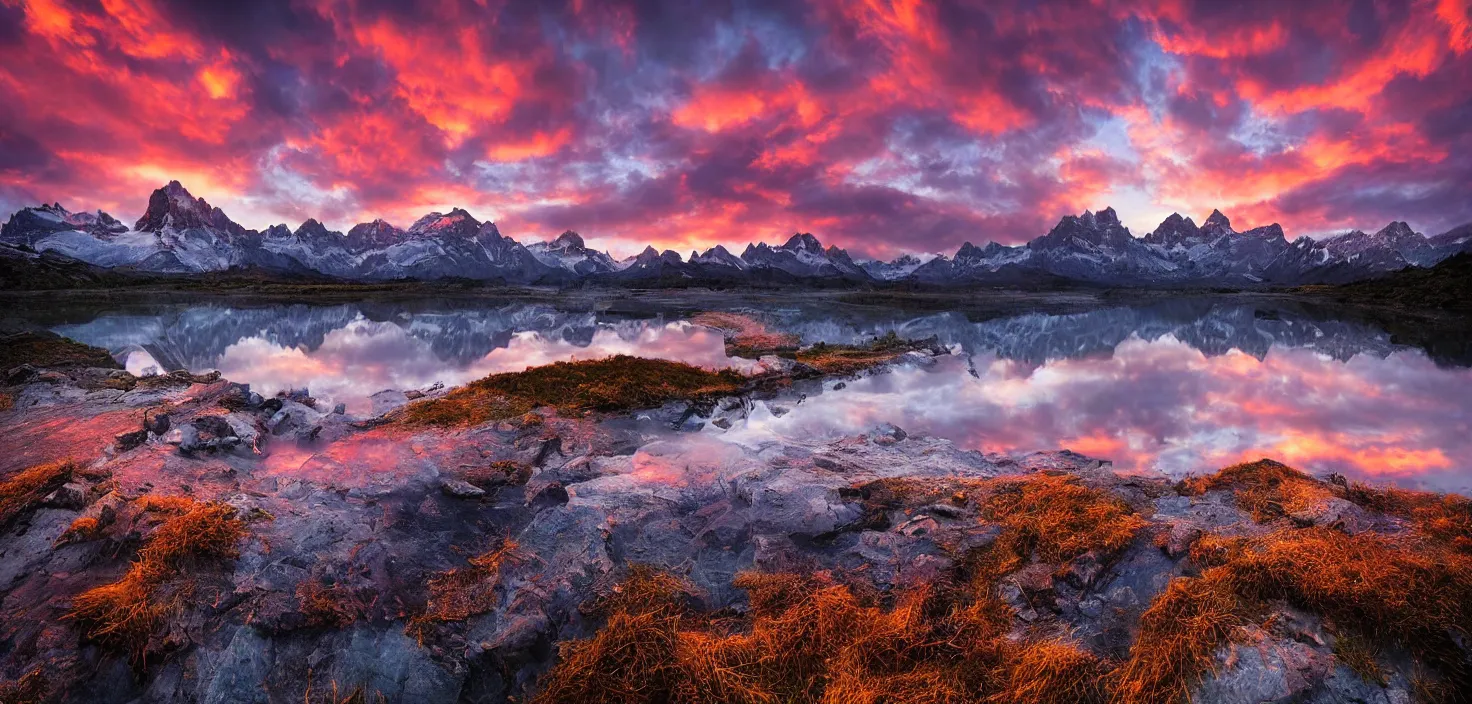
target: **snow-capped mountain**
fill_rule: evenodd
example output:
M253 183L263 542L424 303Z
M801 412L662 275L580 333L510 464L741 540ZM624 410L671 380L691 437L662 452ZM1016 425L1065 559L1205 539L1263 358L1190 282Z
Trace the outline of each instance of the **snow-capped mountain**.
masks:
M797 233L780 246L754 242L738 257L720 245L684 259L677 252L652 248L621 261L587 247L581 236L569 230L552 241L525 246L462 209L427 214L405 230L382 220L358 224L343 235L310 218L294 230L283 224L258 232L243 227L174 180L151 194L145 214L131 228L103 212L70 212L57 203L18 210L0 230L0 242L17 250L108 269L179 274L248 269L351 280L435 279L456 278L522 284L562 285L583 281L598 283L721 284L912 285L942 287L1086 283L1109 286L1254 286L1344 282L1380 275L1410 266L1427 267L1472 246L1472 223L1428 239L1398 220L1370 235L1357 230L1330 238L1289 240L1277 223L1238 232L1225 214L1214 210L1201 225L1174 213L1144 237L1134 237L1111 208L1063 217L1049 232L1022 245L964 243L951 257L907 254L893 260L856 262L844 249L824 245L810 233Z
M782 246L772 247L764 243L750 244L740 257L753 270L767 269L780 271L798 278L836 278L863 281L871 280L870 275L853 261L846 251L834 246L825 249L817 238L809 233L796 233Z
M527 245L527 249L542 263L550 267L562 269L574 274L582 276L610 273L619 269L618 265L608 253L587 248L584 241L578 233L568 230L551 242L543 242Z

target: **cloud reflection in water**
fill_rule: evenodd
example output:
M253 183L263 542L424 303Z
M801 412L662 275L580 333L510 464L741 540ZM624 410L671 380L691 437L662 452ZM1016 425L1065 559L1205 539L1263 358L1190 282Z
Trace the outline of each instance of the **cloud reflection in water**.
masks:
M761 409L731 439L753 443L770 434L803 437L860 433L881 422L952 439L960 445L981 451L1013 453L1064 448L1113 461L1118 468L1137 471L1157 470L1173 476L1211 471L1230 463L1270 456L1315 473L1335 471L1351 476L1467 493L1472 482L1466 459L1472 451L1472 369L1438 367L1419 350L1400 350L1383 357L1362 353L1342 362L1310 349L1275 346L1261 359L1235 350L1211 357L1169 335L1149 341L1134 337L1122 342L1110 356L1053 360L1040 365L1023 364L984 353L974 356L975 378L962 357L947 359L932 369L909 368L848 383L845 389L811 396L781 418Z
M386 389L416 389L438 382L453 387L490 374L521 370L558 361L601 358L621 354L668 359L711 368L745 368L751 363L726 357L720 333L681 322L600 326L586 345L534 331L512 332L507 344L466 365L451 364L436 354L427 340L413 335L401 325L358 319L327 333L316 349L282 345L259 336L246 337L226 347L216 366L226 378L250 383L253 389L268 396L283 390L305 388L322 401L346 403L351 411L369 411L368 396Z

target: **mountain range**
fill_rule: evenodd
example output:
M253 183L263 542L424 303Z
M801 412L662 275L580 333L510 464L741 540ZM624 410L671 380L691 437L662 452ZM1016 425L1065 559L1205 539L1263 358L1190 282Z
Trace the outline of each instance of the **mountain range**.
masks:
M812 234L797 233L782 245L751 244L738 256L720 246L685 256L651 247L622 261L591 248L572 230L552 241L524 245L461 209L429 213L404 230L382 220L355 225L344 235L310 218L295 229L279 224L258 232L243 227L174 180L151 194L145 214L131 227L103 212L70 212L57 203L20 209L0 229L0 253L12 259L70 260L114 271L173 274L258 270L357 281L464 279L511 284L573 285L585 282L613 284L744 284L891 285L937 287L1078 283L1094 285L1166 287L1211 286L1245 287L1349 282L1412 267L1429 267L1458 252L1472 249L1472 223L1429 238L1397 220L1372 234L1356 230L1330 238L1288 238L1277 223L1240 232L1217 210L1200 225L1175 213L1142 238L1131 235L1112 208L1065 217L1047 233L1021 246L963 244L952 257L905 255L889 262L856 260L838 246L825 246Z

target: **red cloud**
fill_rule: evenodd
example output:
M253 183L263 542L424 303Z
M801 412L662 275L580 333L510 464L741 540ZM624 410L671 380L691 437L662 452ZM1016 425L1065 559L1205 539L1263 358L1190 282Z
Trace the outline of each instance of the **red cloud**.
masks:
M574 229L607 244L692 248L776 238L800 229L866 254L953 249L964 240L1019 242L1041 233L1061 215L1101 206L1125 192L1159 210L1199 214L1218 206L1250 225L1279 220L1292 234L1381 225L1393 216L1432 233L1472 218L1464 186L1472 177L1472 27L1467 0L1366 4L1337 0L1233 6L1185 0L1064 4L822 0L733 13L722 8L613 3L523 4L425 2L408 9L344 0L262 0L243 12L164 0L0 0L10 30L0 34L0 203L11 208L42 200L136 216L151 188L176 177L253 228L321 211L339 228L382 215L404 222L431 208L464 205L523 239Z

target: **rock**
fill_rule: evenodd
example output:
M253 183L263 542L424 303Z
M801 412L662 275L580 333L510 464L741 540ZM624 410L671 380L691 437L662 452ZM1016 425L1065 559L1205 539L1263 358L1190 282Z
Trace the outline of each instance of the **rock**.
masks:
M149 431L145 429L134 431L119 434L115 436L115 446L119 452L124 452L129 451L142 445L148 439Z
M248 406L252 408L259 408L263 406L266 401L262 395L253 391L248 394L246 398Z
M527 501L527 505L537 510L565 504L569 501L569 495L565 487L559 482L551 482L540 489Z
M86 506L87 500L88 488L82 484L71 482L64 485L53 492L45 499L45 503L51 507L75 510L80 510Z
M833 391L837 391L845 389L847 386L847 382L837 382L832 388Z
M1330 497L1314 501L1311 505L1301 510L1289 514L1289 518L1302 527L1315 526L1336 528L1352 535L1371 530L1375 527L1375 520L1362 508L1346 500L1336 497Z
M1306 644L1287 639L1277 639L1254 624L1238 629L1231 639L1217 650L1215 676L1202 682L1189 700L1222 704L1254 704L1283 701L1304 695L1325 679L1335 665L1331 655L1321 652Z
M874 429L870 434L871 440L877 444L888 446L904 440L908 436L905 431L892 424L884 423Z
M486 491L467 482L458 479L450 478L442 478L440 485L441 489L444 494L458 498L477 498L485 495Z
M381 416L407 404L409 400L404 393L396 390L384 390L370 396L372 416Z
M144 429L156 435L161 436L168 432L171 426L171 417L166 413L158 413L150 417L145 414L143 423Z
M732 426L732 421L726 417L720 417L711 421L711 425L724 430L730 429Z
M785 405L768 403L767 407L769 412L775 417L782 417L791 411L791 409Z
M408 400L417 400L422 398L426 395L423 391L417 390L410 390L403 393L404 397Z
M1179 559L1185 557L1188 553L1190 548L1204 533L1200 528L1186 522L1175 522L1171 524L1162 549L1173 559Z
M767 372L765 373L787 374L791 373L798 363L791 359L774 355L764 355L758 358L759 369L758 373Z
M39 373L37 369L29 364L22 364L9 370L6 374L4 380L4 385L9 386L18 386L30 383L35 380Z
M346 412L346 403L337 403L333 408L332 413L336 415L344 415Z

